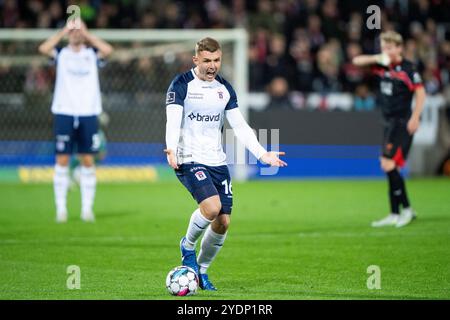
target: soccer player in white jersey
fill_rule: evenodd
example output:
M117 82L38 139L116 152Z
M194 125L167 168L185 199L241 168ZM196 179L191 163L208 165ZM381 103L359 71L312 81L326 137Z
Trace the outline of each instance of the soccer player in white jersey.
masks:
M109 44L88 32L84 23L80 19L69 21L65 27L40 45L39 51L55 60L56 66L56 82L51 110L54 115L54 121L56 152L56 160L54 178L54 191L56 207L56 222L67 222L67 192L70 184L69 169L69 160L75 146L81 160L80 183L82 202L81 219L90 222L94 221L93 205L95 196L96 182L94 156L99 146L97 117L102 111L98 69L99 61L112 53L113 49ZM58 43L66 36L68 36L68 45L62 48L57 48Z
M231 180L222 146L222 130L225 116L239 139L257 159L272 166L282 167L288 165L277 156L285 154L281 152L268 152L261 146L252 130L246 122L239 110L235 91L229 83L218 74L221 66L222 51L218 42L211 38L204 38L196 44L193 60L195 67L183 74L176 76L168 88L166 103L167 122L166 127L166 151L168 164L173 168L180 182L186 187L198 204L198 208L192 213L186 234L180 241L182 264L192 268L199 276L201 288L205 290L217 290L208 278L206 271L220 250L225 240L230 222L230 216L232 209L232 199ZM197 241L204 231L197 260L195 249Z

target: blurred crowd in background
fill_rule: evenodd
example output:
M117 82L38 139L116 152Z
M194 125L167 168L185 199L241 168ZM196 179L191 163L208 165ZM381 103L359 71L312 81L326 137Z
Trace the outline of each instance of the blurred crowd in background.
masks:
M354 108L358 110L371 110L375 107L374 84L366 70L357 68L351 64L352 58L360 53L379 53L378 35L381 31L396 30L403 35L405 42L404 53L406 58L416 63L422 76L427 93L431 95L443 92L450 87L450 0L386 0L382 1L322 0L199 0L195 1L117 0L106 1L98 0L65 1L55 0L32 0L26 1L0 0L0 27L5 28L62 28L67 20L66 8L71 4L80 5L82 18L89 28L117 28L121 29L144 28L246 28L249 33L249 83L251 92L269 92L272 98L269 107L291 107L293 101L286 95L291 92L314 92L325 94L332 92L349 92L355 95ZM366 25L367 18L366 7L375 3L381 7L381 30L369 30ZM27 85L34 85L34 74Z

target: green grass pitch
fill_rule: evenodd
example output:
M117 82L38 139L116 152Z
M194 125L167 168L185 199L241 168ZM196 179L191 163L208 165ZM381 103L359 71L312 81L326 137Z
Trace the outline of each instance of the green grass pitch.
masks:
M72 191L69 196L69 222L58 226L54 221L53 193L51 184L24 185L0 183L0 299L433 299L450 299L450 181L446 179L410 179L408 183L410 197L419 217L414 223L401 229L389 228L374 229L369 226L372 220L383 217L388 211L386 185L385 181L292 181L252 182L234 185L234 205L231 224L226 244L209 270L210 278L220 291L211 293L200 291L197 296L181 298L171 297L165 290L165 277L170 269L180 264L179 241L185 230L195 202L181 185L175 182L151 184L99 184L95 206L97 218L96 224L86 224L79 220L79 190ZM66 285L68 275L65 271L69 265L78 265L81 271L81 289L69 290ZM378 265L381 272L381 289L369 290L367 285L369 265Z

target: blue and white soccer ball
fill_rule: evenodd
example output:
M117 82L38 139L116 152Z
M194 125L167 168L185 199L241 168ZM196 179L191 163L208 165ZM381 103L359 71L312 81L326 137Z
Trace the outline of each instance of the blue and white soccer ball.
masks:
M187 296L196 294L199 286L199 280L198 276L192 268L185 266L178 266L171 270L168 274L166 280L166 287L170 294L177 296Z

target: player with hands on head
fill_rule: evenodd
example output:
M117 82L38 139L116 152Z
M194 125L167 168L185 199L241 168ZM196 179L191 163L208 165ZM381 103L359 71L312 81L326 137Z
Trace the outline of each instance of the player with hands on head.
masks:
M56 81L51 109L54 116L54 130L55 136L56 158L54 177L54 192L56 207L56 221L62 223L67 221L67 195L70 184L69 169L70 158L75 149L81 160L80 178L80 184L82 203L81 220L91 222L95 220L93 209L96 187L96 178L94 162L94 156L97 152L100 145L98 133L98 116L102 111L98 69L101 59L105 58L113 52L113 47L109 44L88 31L84 22L79 19L70 19L64 28L43 42L39 47L39 52L53 59L56 65ZM61 48L57 46L67 35L69 44Z

